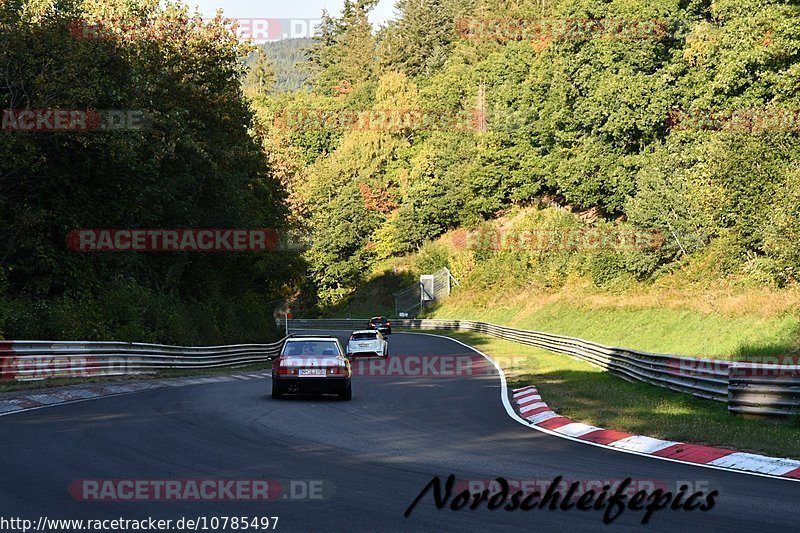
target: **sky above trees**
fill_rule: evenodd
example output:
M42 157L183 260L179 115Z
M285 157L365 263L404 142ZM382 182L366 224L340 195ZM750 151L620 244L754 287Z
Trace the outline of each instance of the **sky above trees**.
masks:
M255 3L251 0L199 0L194 2L189 2L191 6L197 5L204 16L212 16L218 8L223 9L226 16L240 18L319 18L324 8L332 15L340 15L343 5L343 0L304 0L300 2L287 2L283 0L269 0ZM370 20L375 28L394 17L394 8L395 0L381 0L370 15Z

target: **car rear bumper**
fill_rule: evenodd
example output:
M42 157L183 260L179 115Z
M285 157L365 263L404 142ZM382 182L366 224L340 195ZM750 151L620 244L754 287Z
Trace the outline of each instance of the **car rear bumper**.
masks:
M273 376L273 387L277 386L284 393L310 394L317 393L340 393L346 390L351 381L351 377L327 377L323 378L287 376Z
M379 351L373 350L366 350L362 351L361 350L357 351L352 351L348 354L352 357L372 357L376 356L381 357L384 355L382 351L378 350Z

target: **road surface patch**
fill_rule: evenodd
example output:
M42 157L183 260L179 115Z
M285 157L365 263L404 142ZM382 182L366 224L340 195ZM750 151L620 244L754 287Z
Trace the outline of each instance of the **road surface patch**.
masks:
M256 374L200 377L110 384L85 384L48 390L22 391L0 394L0 416L4 416L36 409L69 403L92 400L101 398L131 394L145 391L194 385L228 382L237 380L266 379L271 376L270 371Z

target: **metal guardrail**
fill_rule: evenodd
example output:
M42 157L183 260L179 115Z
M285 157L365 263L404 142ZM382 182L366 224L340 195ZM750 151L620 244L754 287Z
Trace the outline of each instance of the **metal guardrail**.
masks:
M731 366L728 401L729 411L743 414L783 416L800 414L800 366L789 366L739 363Z
M738 414L781 416L800 414L800 366L789 366L743 363L682 357L677 355L657 354L607 346L575 338L466 320L411 319L394 319L393 327L426 330L451 330L475 332L575 357L600 367L630 382L643 382L703 398L727 402L729 411ZM135 375L152 373L166 369L207 369L242 366L267 362L277 356L285 339L274 343L204 347L185 347L138 343L98 342L0 341L0 379L24 381L60 377L90 377ZM339 329L352 331L366 327L367 319L292 319L289 324L292 329Z
M206 369L242 366L267 362L277 356L283 343L283 340L270 344L257 344L205 347L186 347L139 343L101 342L0 341L0 379L23 381L60 377L88 377L133 375L153 373L165 369Z
M416 319L412 320L392 319L393 327L426 330L453 330L479 333L575 357L600 367L630 382L643 382L699 397L728 403L730 412L740 414L769 415L790 415L800 413L800 366L759 365L652 353L608 346L575 338L466 320ZM368 319L296 319L290 321L290 329L336 329L353 330L363 328Z

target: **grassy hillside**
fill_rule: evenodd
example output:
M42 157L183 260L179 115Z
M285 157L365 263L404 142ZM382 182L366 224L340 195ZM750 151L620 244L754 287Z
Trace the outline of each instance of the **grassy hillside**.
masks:
M580 295L575 287L557 294L545 294L532 290L512 295L470 294L465 286L429 315L438 318L466 318L578 337L611 345L648 351L727 359L739 359L796 353L800 334L800 320L788 307L779 312L771 306L763 292L730 295L698 293L696 302L690 294L677 295L675 301L668 302L669 294L650 293L607 296L595 294ZM703 297L720 298L722 306L740 301L762 301L767 305L762 309L732 309L698 310L697 305Z
M596 270L606 264L598 259L625 255L605 252L570 250L558 252L535 250L496 250L463 245L456 231L423 246L419 252L380 264L359 288L341 304L326 309L325 316L365 316L376 313L393 315L392 293L413 283L421 273L429 273L442 266L448 266L460 283L449 299L426 313L427 317L472 319L578 337L607 344L649 351L695 356L734 359L797 354L800 344L800 291L794 286L779 288L724 274L712 250L680 262L677 266L661 272L654 280L640 281L631 275L599 280ZM557 217L576 217L549 208L518 210L496 220L485 231L515 232L521 228L537 228Z

